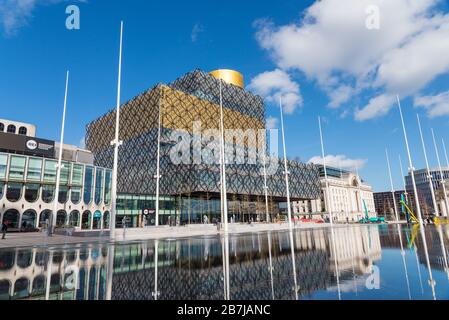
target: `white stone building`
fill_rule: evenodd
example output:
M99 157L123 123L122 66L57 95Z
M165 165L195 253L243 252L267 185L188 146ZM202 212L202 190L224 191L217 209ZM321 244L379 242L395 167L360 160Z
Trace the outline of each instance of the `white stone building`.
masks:
M365 204L368 211L369 217L376 217L375 207L372 187L365 182L360 177L353 173L329 167L327 170L329 186L331 209L335 220L342 222L348 221L355 222L365 217ZM310 218L308 217L328 219L329 215L326 192L326 184L324 174L324 168L320 166L321 194L321 199L301 201L293 202L293 213L301 217Z
M446 198L444 195L444 189L442 184L440 182L440 185L436 191L435 196L438 208L440 218L441 217L448 217L448 213L446 202ZM449 203L449 180L445 180L444 183L446 190L447 198Z

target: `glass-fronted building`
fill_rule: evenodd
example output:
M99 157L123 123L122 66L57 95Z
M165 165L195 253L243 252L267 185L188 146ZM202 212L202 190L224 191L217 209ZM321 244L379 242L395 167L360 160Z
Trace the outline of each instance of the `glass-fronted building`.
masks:
M0 132L0 218L2 222L6 222L10 230L31 230L46 227L51 218L56 194L57 161L54 156L59 152L60 145L52 141L40 139L33 136L35 126L28 125L33 130L12 132ZM109 229L110 195L112 174L111 170L93 165L91 152L69 145L64 145L56 219L56 226L60 228L65 227L72 227L86 230ZM25 129L27 124L21 124ZM15 125L11 121L9 126Z
M57 161L53 159L3 153L0 153L0 213L3 221L7 221L10 228L17 229L22 227L33 228L42 227L50 217L55 199ZM80 163L63 161L58 201L57 227L70 226L77 227L81 229L97 229L108 228L110 205L111 170Z

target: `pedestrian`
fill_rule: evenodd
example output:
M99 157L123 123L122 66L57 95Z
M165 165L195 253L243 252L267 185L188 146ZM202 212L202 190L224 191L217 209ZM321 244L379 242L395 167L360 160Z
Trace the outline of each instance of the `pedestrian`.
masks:
M22 231L26 231L27 226L27 222L25 221L23 221L22 226Z
M4 221L2 224L2 239L5 239L8 228L8 226L6 222Z

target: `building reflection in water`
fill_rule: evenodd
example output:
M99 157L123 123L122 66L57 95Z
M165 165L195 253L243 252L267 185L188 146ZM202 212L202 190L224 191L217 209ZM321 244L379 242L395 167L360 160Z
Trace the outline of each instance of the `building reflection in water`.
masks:
M332 235L329 228L280 232L275 232L184 239L151 241L123 245L97 244L60 248L51 251L41 248L6 250L0 250L0 299L100 300L105 299L119 300L128 299L138 300L197 299L233 300L252 299L280 299L285 300L306 298L321 290L333 290L337 285L337 274L342 287L351 283L357 287L361 278L365 279L372 272L374 263L381 259L382 247L405 246L395 232L379 232L379 227L339 227L334 229L335 251L331 246ZM434 255L441 255L440 247L433 244L430 251L431 260L435 265L448 266L438 262ZM438 241L439 233L431 233ZM294 243L294 251L289 243Z

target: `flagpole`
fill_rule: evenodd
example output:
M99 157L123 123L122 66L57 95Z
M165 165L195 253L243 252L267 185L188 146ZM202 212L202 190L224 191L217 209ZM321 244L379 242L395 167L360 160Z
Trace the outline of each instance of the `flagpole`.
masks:
M59 199L60 179L61 175L62 163L62 158L64 142L65 119L66 117L67 98L68 94L69 76L69 71L67 71L66 76L65 94L64 99L63 112L61 130L59 149L58 161L56 169L56 178L55 195L53 203L53 210L51 218L51 226L48 231L50 236L53 235L57 220L57 210Z
M269 215L268 196L267 176L266 167L266 153L265 151L263 161L264 179L264 190L265 196L266 214L266 222L268 223L270 219Z
M448 155L445 142L443 138L442 139L443 148L444 152L447 166L449 169L449 162ZM446 212L446 216L449 216L449 211L447 211ZM447 209L448 210L449 210L449 208Z
M227 195L226 177L225 154L225 150L224 117L223 106L222 85L222 81L220 78L219 82L220 102L220 116L221 138L221 161L220 159L221 165L221 177L222 187L221 185L222 193L222 203L224 228L225 234L228 234L228 218Z
M161 105L159 101L159 106L158 127L158 135L157 156L157 170L155 178L156 178L156 193L155 214L155 225L159 227L159 214L160 182L160 177L161 179L160 170L160 155L161 135Z
M440 182L442 185L444 194L445 204L445 210L444 210L447 214L449 206L446 188L444 180L444 177L441 163L439 154L439 150L436 141L433 127L431 130L437 159L440 173Z
M439 211L436 200L433 184L432 180L433 180L431 173L427 155L427 152L424 140L421 124L420 118L418 114L417 113L418 128L419 126L420 135L426 164L428 178L429 180L429 184L431 192L431 195L435 212L436 216L440 216Z
M321 121L321 117L318 117L320 136L321 148L323 163L325 178L326 192L326 196L328 204L329 213L331 229L332 244L330 245L333 247L334 261L335 266L338 294L339 300L341 300L341 294L339 278L338 261L338 255L337 255L335 231L334 232L333 222L332 205L331 200L329 183L328 179L326 161L325 157L324 142Z
M415 178L413 163L410 151L406 129L404 120L400 100L398 95L397 100L404 136L410 168L411 177L413 186L415 202L417 209L417 211L420 228L421 238L422 236L424 250L429 273L429 283L432 289L434 299L436 300L435 291L435 283L433 279L432 271L430 267L430 263L426 238L425 230L421 213L421 211Z
M320 134L321 148L323 163L325 179L326 192L326 196L328 205L329 215L331 227L333 226L333 220L332 207L330 194L330 190L327 173L327 169L325 156L324 145L323 135L322 132L321 119L322 118L318 117L319 126Z
M399 222L398 212L397 207L397 203L396 203L394 186L393 181L391 169L390 162L389 158L388 149L386 149L386 156L388 169L390 181L392 197L393 197L394 210L397 222Z
M289 183L289 174L287 160L286 144L285 139L284 119L283 119L282 98L280 98L280 113L282 132L283 151L284 161L284 170L286 187L287 203L287 210L289 225L290 230L293 228L292 223L290 196Z
M116 108L116 118L115 135L115 139L111 143L114 147L113 172L112 176L111 197L111 205L110 228L110 239L113 240L115 239L116 210L117 192L118 166L118 148L122 143L119 139L120 117L120 106L121 84L121 73L122 59L123 37L123 21L121 21L120 36L120 46L119 57L118 76L117 95Z

